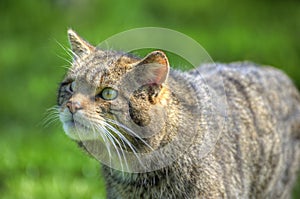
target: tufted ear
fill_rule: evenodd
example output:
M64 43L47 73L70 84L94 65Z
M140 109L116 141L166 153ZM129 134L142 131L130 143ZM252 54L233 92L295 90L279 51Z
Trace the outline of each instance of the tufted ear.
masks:
M168 76L169 72L169 64L168 59L164 52L160 51L154 51L150 53L145 57L137 64L137 68L142 68L142 73L140 73L141 76L147 84L156 84L160 85L164 83L166 80Z
M74 53L74 57L73 58L75 59L79 57L82 57L89 54L95 50L95 47L90 44L79 36L76 32L71 29L69 29L68 32L68 36L72 51Z

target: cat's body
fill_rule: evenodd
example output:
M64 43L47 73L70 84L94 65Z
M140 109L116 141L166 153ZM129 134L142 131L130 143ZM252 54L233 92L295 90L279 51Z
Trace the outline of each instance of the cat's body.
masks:
M234 63L230 65L220 65L222 72L229 108L227 123L227 130L223 132L215 147L206 157L199 159L196 145L194 145L173 164L160 170L147 173L135 174L128 174L123 177L119 172L114 173L104 166L106 180L108 184L108 197L113 198L157 198L271 198L289 198L292 186L296 177L296 171L299 167L300 159L300 100L299 95L288 78L280 72L271 68L261 68L249 63ZM197 81L198 73L209 76L212 71L217 69L215 65L203 66L186 74L175 72L169 74L175 78L183 75L187 80L191 74L196 88L201 81ZM194 143L201 143L200 139Z
M171 152L179 154L177 159L162 167L141 173L131 173L119 171L103 165L103 173L106 181L108 198L289 198L300 165L300 95L290 80L281 72L273 68L255 66L251 63L233 63L228 65L218 64L205 65L188 72L176 71L168 68L168 62L164 54L160 52L153 52L143 59L136 58L131 56L110 51L106 52L99 51L82 40L74 32L70 31L69 35L73 50L77 55L73 68L69 72L62 85L59 95L59 105L65 130L69 136L82 144L89 152L87 143L94 139L91 134L84 141L77 133L89 129L95 133L95 128L90 128L95 120L95 114L100 114L102 119L114 117L122 121L123 114L130 118L137 126L148 126L152 120L149 114L154 106L158 106L165 108L166 116L164 126L151 137L145 138L146 142L155 150L162 148L175 139L179 131L183 129L183 136L191 135L191 141L183 151L171 148ZM146 73L142 87L134 87L133 92L125 102L121 100L114 104L113 100L119 100L114 90L109 90L109 95L103 94L108 85L118 85L117 89L121 92L124 82L118 83L124 74L132 74L138 77L143 76L143 71ZM222 95L222 91L226 96L226 115L210 115L204 105L211 103L213 97ZM201 146L205 130L216 135L215 142L205 155L200 157L203 152ZM218 121L225 118L226 125L216 128L217 134L210 129L206 129L212 120ZM212 79L216 73L222 77L223 84L216 84ZM144 144L132 142L144 152L150 152ZM72 130L76 122L85 128ZM210 96L205 87L217 95ZM76 81L76 88L67 86ZM92 108L87 104L94 99ZM198 114L194 115L192 110L197 110ZM97 98L100 89L101 99ZM155 64L154 68L146 64ZM111 112L117 108L119 112ZM100 127L100 131L108 132ZM92 99L90 95L97 96Z

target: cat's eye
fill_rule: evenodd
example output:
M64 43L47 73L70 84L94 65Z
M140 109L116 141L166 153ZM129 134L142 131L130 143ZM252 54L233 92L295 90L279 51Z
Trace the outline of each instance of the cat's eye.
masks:
M70 93L73 93L74 91L75 86L75 82L73 80L73 82L68 84L66 88L66 91Z
M112 88L108 87L107 87L103 89L99 95L102 99L107 100L112 100L116 99L118 95L118 91Z

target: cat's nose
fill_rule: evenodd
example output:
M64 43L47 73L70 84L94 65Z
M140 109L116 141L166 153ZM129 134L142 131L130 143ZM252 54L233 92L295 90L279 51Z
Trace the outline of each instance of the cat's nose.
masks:
M76 111L80 110L81 109L82 109L81 103L77 101L74 102L74 101L69 100L66 104L66 105L71 113L73 114L77 112Z

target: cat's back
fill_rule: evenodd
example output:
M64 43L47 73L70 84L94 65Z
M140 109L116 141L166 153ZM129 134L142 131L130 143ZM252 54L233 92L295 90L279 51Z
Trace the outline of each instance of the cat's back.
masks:
M259 106L259 102L264 103L263 105L275 114L278 119L285 120L295 118L299 120L300 108L300 97L299 92L289 77L280 70L267 66L260 66L250 62L234 62L229 64L206 64L188 72L187 74L192 77L193 81L196 86L202 86L198 83L207 83L209 87L213 88L215 90L224 90L227 98L227 103L230 98L240 98L249 103L248 105ZM216 80L215 77L219 77Z
M224 94L226 98L225 102L227 109L226 114L227 120L226 125L211 155L217 160L215 163L209 163L208 170L215 170L215 168L221 168L220 180L227 196L231 198L235 196L245 198L251 197L260 198L288 198L291 187L296 177L296 172L299 168L300 156L300 95L290 79L282 71L269 67L263 67L247 62L238 62L229 64L208 64L191 71L186 74L192 81L196 88L206 86L210 88L212 92ZM197 96L201 99L202 96Z
M283 128L283 126L290 126L284 130L286 138L290 135L294 138L300 138L300 96L299 92L289 77L280 70L267 66L260 66L250 62L235 62L228 64L207 64L200 67L187 73L192 81L196 88L206 86L221 97L226 97L223 101L227 105L229 114L233 112L240 114L246 111L251 117L243 119L254 121L258 131L267 132L269 128L274 130L274 125L279 128ZM197 96L201 99L204 96Z

